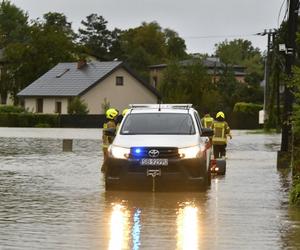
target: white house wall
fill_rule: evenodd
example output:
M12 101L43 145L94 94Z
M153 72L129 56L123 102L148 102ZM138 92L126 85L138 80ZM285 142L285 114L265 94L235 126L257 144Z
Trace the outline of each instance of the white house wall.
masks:
M54 114L55 112L55 106L56 102L61 102L62 104L61 108L62 114L67 114L68 103L68 99L66 98L57 98L43 97L43 113L50 114ZM37 99L39 98L25 98L25 109L26 109L31 112L34 112L34 114L37 110Z
M6 101L5 100L6 105L13 105L14 104L13 99L13 98L10 93L8 93ZM2 102L1 96L0 95L0 105Z
M9 93L8 92L7 100L6 104L9 105L13 105L14 104L12 95Z
M128 108L128 104L134 103L138 104L153 103L157 103L157 96L145 87L132 76L125 70L121 68L116 71L109 76L91 89L80 98L88 105L89 113L92 114L103 114L102 104L104 103L105 97L110 104L110 106L116 108L121 111L126 108ZM116 76L123 76L124 80L124 84L121 86L116 85Z
M25 97L24 102L25 109L29 111L30 112L36 112L36 99L34 98L26 98Z

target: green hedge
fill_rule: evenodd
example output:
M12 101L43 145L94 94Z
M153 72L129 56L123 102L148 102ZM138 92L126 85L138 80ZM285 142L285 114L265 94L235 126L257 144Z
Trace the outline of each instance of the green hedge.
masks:
M0 127L41 127L41 123L45 128L46 126L51 127L59 127L59 116L57 115L44 114L22 113L0 113Z
M290 199L290 204L294 205L295 206L300 207L300 176L295 176L293 179L293 184L291 188L289 197Z
M292 164L293 170L292 168L293 178L293 183L292 187L290 191L290 203L299 207L300 207L300 133L299 128L297 129L296 130L295 123L300 121L296 121L295 119L294 128L293 140L292 155L293 155L292 160Z
M240 102L235 104L231 118L230 124L231 128L238 129L258 129L259 127L259 111L263 109L263 105L257 104Z
M26 112L24 108L18 106L6 105L0 105L0 111L1 115L3 113L22 113Z

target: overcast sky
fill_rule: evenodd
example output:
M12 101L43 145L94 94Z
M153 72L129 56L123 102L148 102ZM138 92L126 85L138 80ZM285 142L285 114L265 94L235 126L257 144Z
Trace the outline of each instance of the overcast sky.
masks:
M263 52L266 47L266 37L260 37L251 35L266 29L278 28L278 16L281 5L284 0L180 0L77 0L10 0L19 7L28 12L31 19L39 18L45 13L51 11L62 12L67 16L69 21L73 23L73 28L77 30L82 19L92 13L96 13L103 16L108 22L109 29L118 28L125 29L139 26L143 22L157 21L164 28L170 28L178 32L181 37L185 39L188 51L191 53L213 53L215 44L226 39L232 40L236 36L251 40L254 46L259 47ZM286 6L284 4L283 13ZM281 14L281 20L284 13Z

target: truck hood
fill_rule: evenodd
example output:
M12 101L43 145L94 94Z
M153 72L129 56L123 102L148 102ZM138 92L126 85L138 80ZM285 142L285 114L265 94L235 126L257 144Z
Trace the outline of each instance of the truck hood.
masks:
M113 145L129 148L132 147L178 147L178 148L194 146L203 143L203 139L199 136L195 135L117 135L113 141Z

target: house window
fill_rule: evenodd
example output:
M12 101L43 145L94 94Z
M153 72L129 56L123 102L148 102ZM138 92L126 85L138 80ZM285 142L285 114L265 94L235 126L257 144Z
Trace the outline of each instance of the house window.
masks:
M58 101L55 103L55 113L61 114L62 107L62 103Z
M43 113L43 99L42 98L38 98L37 101L37 106L36 104L37 108L36 111L37 109L37 113Z
M123 86L124 84L124 80L123 76L117 76L116 79L116 85L119 86Z
M157 76L153 76L153 87L156 88L157 86Z

